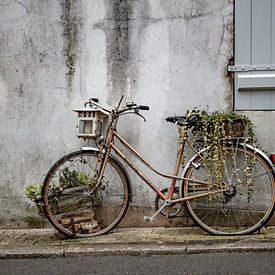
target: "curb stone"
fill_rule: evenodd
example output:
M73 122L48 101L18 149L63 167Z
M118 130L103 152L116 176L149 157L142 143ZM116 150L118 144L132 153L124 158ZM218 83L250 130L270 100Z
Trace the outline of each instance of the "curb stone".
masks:
M54 231L49 229L31 230L0 230L0 259L22 258L57 258L68 257L120 255L135 255L192 254L222 252L252 252L275 251L275 228L269 228L263 231L263 233L246 236L226 237L216 237L207 235L196 228L192 229L178 228L130 228L126 229L119 229L112 233L92 238L78 239L59 239L55 236Z

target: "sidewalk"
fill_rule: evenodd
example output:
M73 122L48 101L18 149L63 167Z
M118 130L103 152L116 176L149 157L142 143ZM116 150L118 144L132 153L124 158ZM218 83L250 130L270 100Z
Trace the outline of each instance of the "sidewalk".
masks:
M0 230L0 258L4 259L11 258L57 257L74 257L88 255L116 255L120 254L129 255L168 254L193 253L202 253L226 251L275 251L275 227L270 227L267 229L262 229L261 233L248 236L221 237L211 236L197 228L139 228L117 229L113 232L105 235L91 238L77 239L59 239L55 234L54 229L38 229Z

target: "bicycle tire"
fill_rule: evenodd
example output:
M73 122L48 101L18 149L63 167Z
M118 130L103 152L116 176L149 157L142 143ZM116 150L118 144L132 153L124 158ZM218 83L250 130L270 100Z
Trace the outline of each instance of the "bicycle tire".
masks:
M274 184L275 186L273 165L261 151L245 144L227 146L223 154L222 161L222 181L212 173L211 162L205 160L209 149L203 149L189 161L183 173L183 177L187 179L183 181L182 192L184 197L199 195L208 192L223 190L223 192L215 195L190 200L186 201L186 207L190 215L194 222L207 232L213 235L242 235L251 234L261 229L270 219L274 211L275 200L274 191ZM194 181L208 181L208 186Z
M84 150L71 153L63 157L55 163L46 175L43 185L43 191L44 210L47 217L50 222L59 232L68 237L89 237L96 236L107 233L119 223L127 210L129 204L130 186L128 179L121 164L112 157L109 157L101 183L94 189L95 181L97 173L93 169L98 153L95 151L88 151Z

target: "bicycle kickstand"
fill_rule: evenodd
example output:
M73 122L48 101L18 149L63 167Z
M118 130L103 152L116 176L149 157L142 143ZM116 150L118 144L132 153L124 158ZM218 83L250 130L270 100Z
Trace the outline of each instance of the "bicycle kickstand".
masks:
M171 200L167 199L164 203L158 210L155 214L154 212L154 215L150 216L144 216L144 220L150 222L155 221L156 219L155 217L166 207L171 205Z

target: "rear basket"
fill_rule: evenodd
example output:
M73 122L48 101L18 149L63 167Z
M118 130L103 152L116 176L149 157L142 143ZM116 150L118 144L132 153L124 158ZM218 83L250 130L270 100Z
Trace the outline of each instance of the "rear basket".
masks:
M239 137L243 137L244 135L245 128L245 124L243 120L241 119L237 119L230 121L228 120L224 121L224 127L226 136L228 136L234 138Z

